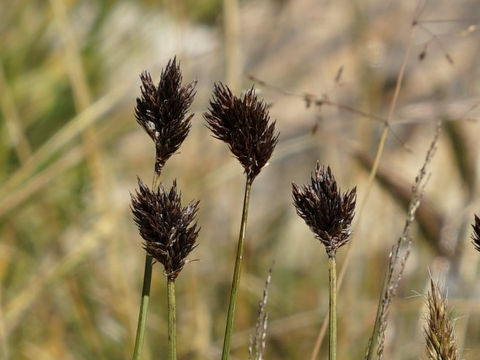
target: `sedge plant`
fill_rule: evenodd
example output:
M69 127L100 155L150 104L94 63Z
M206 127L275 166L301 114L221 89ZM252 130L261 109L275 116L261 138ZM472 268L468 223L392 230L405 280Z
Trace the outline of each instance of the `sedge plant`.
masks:
M177 189L175 180L169 192L160 184L154 191L139 180L139 188L132 197L132 210L135 222L144 241L143 245L148 255L163 265L167 281L168 309L168 324L169 360L176 360L176 313L175 290L175 280L187 261L185 257L195 248L199 230L195 221L195 217L198 210L198 202L191 202L185 207L181 207L181 196Z
M336 273L336 251L348 242L351 234L351 224L354 216L356 200L356 187L343 193L338 189L336 181L329 167L325 168L317 162L316 168L311 176L311 184L300 186L292 183L293 202L298 215L302 218L325 248L328 258L329 284L329 360L336 360L337 334L336 301L337 296Z
M229 358L231 340L243 258L250 194L252 183L271 157L278 140L278 134L275 130L275 121L271 121L266 103L259 99L256 95L253 87L241 97L234 96L229 88L220 82L214 85L213 96L208 110L204 115L207 122L207 126L212 132L214 137L226 143L232 153L242 165L246 175L242 215L237 247L236 258L230 296L222 354L222 360Z
M150 207L158 210L164 206L168 207L165 202L161 203L159 199L164 197L165 191L160 185L160 175L166 162L180 147L190 131L192 114L186 116L195 96L195 81L182 87L182 75L177 61L174 57L161 72L160 80L157 87L153 82L150 74L146 71L139 75L142 83L141 90L141 97L136 100L135 116L138 123L147 133L154 142L156 154L155 159L152 189L148 189L144 184L140 182L140 189L136 196L132 198L132 209L141 234L144 221L141 216L145 215L138 206L148 207L146 203L142 205L142 202L151 201ZM165 265L162 260L155 256L151 246L146 245L157 243L154 232L150 232L148 240L144 236L146 253L143 284L133 359L140 359L143 345L150 292L153 260L155 259L164 264L167 274L169 301L169 329L173 330L173 335L169 332L171 356L175 356L175 337L174 333L175 323L174 281L170 281L172 276L170 265ZM175 184L172 188L172 196L176 199L176 187ZM171 244L170 247L174 247L177 252L181 243ZM150 214L150 222L154 223L153 214Z

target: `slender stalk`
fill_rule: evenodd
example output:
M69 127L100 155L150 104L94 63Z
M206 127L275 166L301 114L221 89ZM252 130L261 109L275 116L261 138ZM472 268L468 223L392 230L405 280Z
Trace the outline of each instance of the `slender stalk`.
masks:
M336 360L337 331L336 305L337 286L336 281L336 261L335 256L329 256L328 259L329 281L329 320L329 360Z
M386 121L383 125L383 128L377 148L373 165L371 169L360 207L357 218L357 223L360 223L365 205L369 199L370 194L378 169L390 128L390 124L393 117L406 70L410 53L416 26L412 26L410 32L402 63L396 82L393 99L390 104L388 116ZM344 262L340 270L339 279L339 287L342 286L344 277L346 273L347 268L350 263L351 255L354 242L350 242L347 246L347 249ZM327 318L325 317L314 347L311 358L313 360L317 358L326 330ZM371 353L370 346L368 352Z
M231 337L233 328L233 324L238 293L238 289L240 280L241 268L243 260L244 245L245 239L250 193L253 178L247 176L244 196L242 216L235 264L230 297L224 340L222 356L222 360L226 360L229 358Z
M393 117L402 84L408 61L415 29L415 25L416 18L411 26L408 40L402 63L396 82L393 99L390 105L387 120L387 124L384 126L378 146L371 172L370 173L365 197L361 204L360 212L362 212L371 189L373 185L373 181L375 178L388 134L389 127L388 127ZM378 308L372 337L368 352L367 358L371 360L374 350L378 344L378 334L381 317L380 311L381 307L381 302L383 291L382 291Z
M148 306L149 302L151 285L152 271L153 259L150 255L146 254L145 263L143 284L141 302L137 327L136 337L134 351L132 359L135 360L139 360L141 356L144 339L145 330ZM160 181L160 173L155 172L152 183L154 191L158 188Z
M153 261L151 255L146 255L145 262L144 276L142 293L141 302L138 321L134 352L132 359L134 360L138 360L141 358L141 354L144 340L145 328L147 315L147 311L149 302L152 270L152 265Z
M380 340L380 328L383 308L384 302L383 300L386 289L386 286L388 286L388 279L391 278L391 274L387 274L382 287L378 304L379 304L376 315L375 320L372 336L369 340L367 352L365 358L367 360L371 360L374 358L375 352L378 347Z
M168 304L168 331L169 351L169 355L168 360L177 360L176 349L176 314L175 291L175 279L167 276L167 282Z

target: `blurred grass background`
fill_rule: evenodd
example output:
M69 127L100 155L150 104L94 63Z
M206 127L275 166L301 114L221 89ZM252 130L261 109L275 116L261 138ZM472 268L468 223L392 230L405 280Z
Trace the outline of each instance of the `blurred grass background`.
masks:
M351 258L344 285L339 293L339 359L362 358L372 327L389 249L403 227L411 183L421 165L438 119L446 121L419 218L413 249L398 296L393 305L386 340L386 359L416 359L423 355L424 294L430 276L443 279L449 293L463 359L477 359L480 352L480 291L478 279L478 257L469 243L472 214L480 209L479 189L480 159L478 112L480 77L479 39L480 3L474 0L425 2L409 41L416 1L342 0L183 1L71 0L18 0L0 2L0 359L125 359L131 356L138 312L144 255L129 209L129 193L135 189L137 176L149 182L153 170L154 146L136 123L133 114L141 70L149 70L156 82L162 67L175 53L181 61L185 81L198 80L192 131L179 153L168 162L162 179L169 185L177 177L184 200L201 199L199 247L177 283L179 357L183 359L216 359L220 355L241 207L243 180L241 168L222 143L211 138L202 118L214 81L223 80L239 91L252 85L251 75L266 82L256 88L269 104L282 136L272 160L253 185L246 253L233 345L235 358L244 359L268 268L275 258L268 308L267 359L309 359L323 318L328 310L326 255L291 206L291 182L306 183L316 160L331 165L339 183L345 188L358 185L359 202L365 202L360 221L355 224ZM166 357L166 287L161 268L155 266L144 359ZM304 94L386 118L407 44L411 45L403 84L378 173L367 199L368 178L384 123L334 105L309 106ZM324 359L327 349L323 345L320 356ZM340 266L345 252L339 251Z

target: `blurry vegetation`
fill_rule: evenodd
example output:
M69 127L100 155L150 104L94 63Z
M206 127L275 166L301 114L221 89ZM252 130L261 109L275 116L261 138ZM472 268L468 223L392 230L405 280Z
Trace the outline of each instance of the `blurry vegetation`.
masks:
M185 0L185 8L189 17L194 21L196 21L210 25L213 25L218 19L219 14L221 10L221 6L222 0L202 0L198 1L194 0Z
M328 308L328 276L322 247L314 241L291 204L291 182L306 183L315 160L330 166L345 189L358 185L359 206L353 226L350 257L338 252L338 272L348 260L344 283L338 293L338 359L362 358L371 333L389 250L402 230L411 186L429 145L437 120L445 121L432 171L412 233L413 240L411 253L391 309L385 340L385 359L414 360L426 354L422 337L426 310L422 296L430 288L430 277L441 279L449 293L449 307L455 309L456 346L462 359L475 360L480 352L479 256L470 243L472 216L480 211L479 92L479 1L428 1L417 18L422 21L408 38L416 2L348 1L264 1L239 1L240 87L249 89L255 76L257 92L265 99L280 132L279 143L268 166L259 175L252 192L243 271L231 352L237 359L247 358L249 338L253 331L268 268L275 259L267 306L268 324L265 359L309 359ZM144 255L129 209L129 194L136 186L137 175L150 184L154 154L148 138L136 124L133 111L140 84L139 73L147 69L157 83L162 65L177 53L186 80L198 79L191 133L162 174L167 185L176 177L184 199L200 199L199 224L202 228L192 259L200 259L185 268L177 285L178 335L179 359L220 359L240 211L242 171L223 145L211 138L202 118L215 80L224 80L226 69L221 0L155 1L17 0L0 3L0 359L128 359L133 348ZM155 265L144 359L162 358L167 350L166 289L159 264ZM405 50L410 41L411 50L377 174L370 192L366 191ZM328 350L324 339L318 358L325 358Z

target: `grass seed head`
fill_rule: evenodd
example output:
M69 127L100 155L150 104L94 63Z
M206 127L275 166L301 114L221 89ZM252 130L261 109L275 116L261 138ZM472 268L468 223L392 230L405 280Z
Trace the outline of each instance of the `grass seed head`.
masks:
M259 99L256 95L253 87L245 93L243 97L235 97L227 86L218 82L214 87L213 94L208 112L204 114L208 127L213 133L214 137L227 143L230 150L243 166L248 177L253 180L267 163L271 156L278 140L278 135L275 131L275 121L271 121L265 102Z
M480 252L480 218L476 215L474 216L475 222L476 223L472 224L473 231L472 238L472 242L476 250Z
M187 255L195 248L199 230L195 221L199 202L191 202L185 207L181 207L181 195L177 190L176 181L168 192L161 184L157 190L153 191L139 179L139 189L133 194L131 207L135 223L138 227L141 236L144 240L144 247L148 254L162 264L168 277L175 279L185 264Z
M187 112L192 104L195 93L195 81L182 87L182 75L178 64L176 58L172 58L162 71L158 87L155 86L150 75L147 71L143 72L140 76L142 84L141 89L142 96L137 99L137 105L135 109L135 114L137 121L154 141L156 149L156 153L155 172L159 175L165 163L173 153L177 151L188 134L191 126L191 119L193 114L187 116Z
M437 284L435 284L432 279L430 285L430 290L427 297L428 315L427 325L424 331L426 342L426 348L427 358L430 360L457 360L457 348L454 333L454 329L448 313L447 299L443 297Z
M318 240L322 242L326 248L326 252L330 257L335 256L337 249L347 243L351 234L351 223L353 219L356 201L356 187L342 194L338 188L336 181L331 171L330 166L326 168L317 163L316 169L311 176L311 184L300 186L292 184L293 201L298 215L302 218L314 233Z

